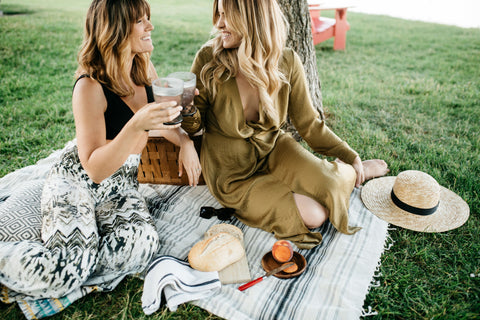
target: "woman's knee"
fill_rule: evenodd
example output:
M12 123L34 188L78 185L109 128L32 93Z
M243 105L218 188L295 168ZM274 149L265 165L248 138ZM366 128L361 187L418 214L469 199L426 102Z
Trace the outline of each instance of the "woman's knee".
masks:
M50 284L49 290L52 294L53 297L62 297L75 290L81 287L95 271L96 265L96 254L91 253L87 256L72 260L63 261L59 261L57 269L55 271L55 276L58 281L53 280Z
M159 244L159 237L155 227L146 221L142 224L137 223L126 226L121 230L117 230L113 239L111 238L107 240L110 244L107 246L114 250L109 253L111 260L117 264L117 269L129 269L136 268L140 269L147 266L150 262L152 258L158 250Z
M158 233L154 225L146 222L140 232L137 232L136 239L134 242L133 255L137 256L140 261L145 265L149 263L154 255L158 252L159 244L159 238Z
M297 208L304 223L307 228L312 229L319 227L327 220L329 216L329 212L327 208L319 203L315 200L307 196L295 193L294 192L294 197Z

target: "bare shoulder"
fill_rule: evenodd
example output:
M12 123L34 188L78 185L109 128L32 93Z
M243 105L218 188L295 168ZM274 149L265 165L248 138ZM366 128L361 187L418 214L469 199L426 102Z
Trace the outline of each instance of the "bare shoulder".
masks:
M103 90L101 84L97 81L87 76L80 79L76 82L73 92L74 95L78 94L91 93L89 94L100 92L103 94Z
M86 108L100 108L104 110L106 109L107 102L101 84L97 81L88 77L84 77L78 80L73 90L72 100L73 108L80 107L83 109Z

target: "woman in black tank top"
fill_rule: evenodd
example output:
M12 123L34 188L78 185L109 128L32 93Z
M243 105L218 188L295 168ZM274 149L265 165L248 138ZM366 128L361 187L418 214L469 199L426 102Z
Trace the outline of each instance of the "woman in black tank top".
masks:
M72 102L76 128L76 141L66 147L59 161L52 167L43 189L41 207L43 220L42 231L42 242L25 241L0 243L0 284L8 288L8 296L14 299L45 299L77 296L93 291L111 290L127 275L143 272L159 249L159 237L144 199L138 191L137 171L141 152L147 142L149 130L162 130L165 137L181 147L180 159L193 186L197 183L200 172L200 164L193 143L179 125L167 126L162 124L174 119L182 109L173 102L154 103L150 83L157 75L150 60L152 50L150 12L149 4L144 0L114 1L94 0L87 13L85 37L79 56L79 64Z

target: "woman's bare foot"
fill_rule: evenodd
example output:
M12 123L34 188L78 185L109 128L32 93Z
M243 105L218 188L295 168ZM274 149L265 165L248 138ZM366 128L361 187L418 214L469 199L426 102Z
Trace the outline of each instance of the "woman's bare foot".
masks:
M379 159L372 159L370 160L366 160L362 161L362 162L364 169L365 176L365 180L368 180L373 178L380 177L386 175L389 171L387 163L383 160Z
M360 187L365 181L376 177L380 177L386 175L389 171L387 163L383 160L379 159L373 159L362 161L358 155L352 164L352 165L355 170L357 175L355 185L355 187ZM334 162L345 163L337 158Z

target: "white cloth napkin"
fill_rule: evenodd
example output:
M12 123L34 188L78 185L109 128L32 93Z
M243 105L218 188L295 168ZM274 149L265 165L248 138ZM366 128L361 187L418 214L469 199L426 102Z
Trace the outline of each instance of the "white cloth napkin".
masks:
M150 315L158 310L162 301L162 293L164 294L169 310L174 312L180 304L209 297L215 294L221 287L221 283L219 279L218 272L202 272L191 268L187 262L178 259L172 256L165 255L156 259L150 266L145 277L142 298L142 307L145 314Z

